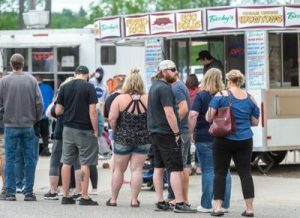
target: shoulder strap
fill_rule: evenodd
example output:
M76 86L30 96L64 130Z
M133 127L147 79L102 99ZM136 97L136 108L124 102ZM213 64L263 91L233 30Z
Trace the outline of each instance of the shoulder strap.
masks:
M127 112L128 110L134 102L133 98L124 110L125 111Z
M230 90L228 89L227 88L228 93L228 97L229 107L233 106L232 105L232 94Z
M139 101L141 104L145 112L147 111L147 109L143 102L139 99Z

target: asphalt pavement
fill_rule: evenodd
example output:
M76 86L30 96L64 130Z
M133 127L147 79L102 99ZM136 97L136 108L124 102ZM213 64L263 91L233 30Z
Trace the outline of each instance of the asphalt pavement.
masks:
M0 218L41 218L45 217L50 218L66 217L79 218L85 217L89 218L98 217L120 217L124 218L153 217L212 217L208 214L199 213L195 214L176 214L173 212L154 212L155 193L147 188L143 188L139 197L141 204L141 208L130 208L130 188L128 183L123 185L120 194L117 207L108 207L104 205L110 195L110 185L111 173L110 169L103 169L100 163L98 167L99 177L98 186L99 184L99 194L91 197L99 202L99 206L61 205L60 200L56 201L43 200L43 194L47 192L49 188L48 181L48 174L49 158L43 157L39 159L36 175L35 191L37 195L37 202L23 202L23 195L17 194L17 202L12 202L0 201ZM295 167L287 167L289 173L278 173L282 176L272 176L272 172L267 175L262 175L256 171L253 176L256 196L254 203L255 211L255 217L262 217L277 218L291 217L296 218L300 217L300 169L299 165L292 165ZM244 205L239 178L233 170L232 185L232 194L230 211L224 217L232 218L239 217L244 210ZM189 191L190 203L195 207L199 205L201 192L200 180L201 176L190 176L190 189ZM128 171L125 177L126 180L130 180L130 174ZM276 172L276 168L272 171Z

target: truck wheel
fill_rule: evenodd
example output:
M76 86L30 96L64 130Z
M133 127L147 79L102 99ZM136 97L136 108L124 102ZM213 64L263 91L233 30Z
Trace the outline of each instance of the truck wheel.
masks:
M270 158L272 158L274 162L274 164L280 164L284 159L287 153L287 151L275 151L271 152L266 152L262 155L261 160L268 165L271 162Z

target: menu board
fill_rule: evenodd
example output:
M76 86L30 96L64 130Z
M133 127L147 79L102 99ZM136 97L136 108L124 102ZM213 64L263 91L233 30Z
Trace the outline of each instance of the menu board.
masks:
M300 27L300 6L293 6L295 7L286 6L285 9L285 26L288 27Z
M250 8L237 8L238 18L238 28L244 28L265 27L284 27L284 22L283 9L282 5L277 7L272 7Z
M150 35L149 16L150 15L140 15L136 16L129 16L124 18L125 30L125 37L136 36L145 36Z
M176 29L178 33L183 32L188 32L201 31L203 30L202 23L202 11L200 10L196 11L192 11L178 12L176 14Z
M164 14L151 14L150 17L150 23L151 35L161 34L168 33L175 33L175 18L174 13L168 13Z
M237 27L236 20L236 8L230 8L226 9L207 9L206 12L207 30L213 30L230 29L234 29Z
M246 32L246 72L247 78L246 80L248 89L257 89L266 88L266 60L265 56L267 55L266 52L267 33L264 31L253 31L249 32Z
M161 40L159 39L150 39L145 41L145 62L146 82L146 87L148 92L151 86L152 76L156 73L159 63L163 60Z
M115 17L113 18L102 19L99 21L100 33L100 39L121 38L121 18L119 17Z

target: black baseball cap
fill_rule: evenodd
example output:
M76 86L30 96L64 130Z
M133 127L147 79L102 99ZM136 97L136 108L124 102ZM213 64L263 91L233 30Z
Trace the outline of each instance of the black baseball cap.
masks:
M80 65L82 66L78 66L75 70L75 73L85 74L89 74L89 70L86 66Z
M205 50L201 51L198 53L198 58L196 58L196 62L197 61L205 59L211 60L213 58L210 53L209 51Z
M94 71L96 72L104 74L104 71L102 67L100 66Z

